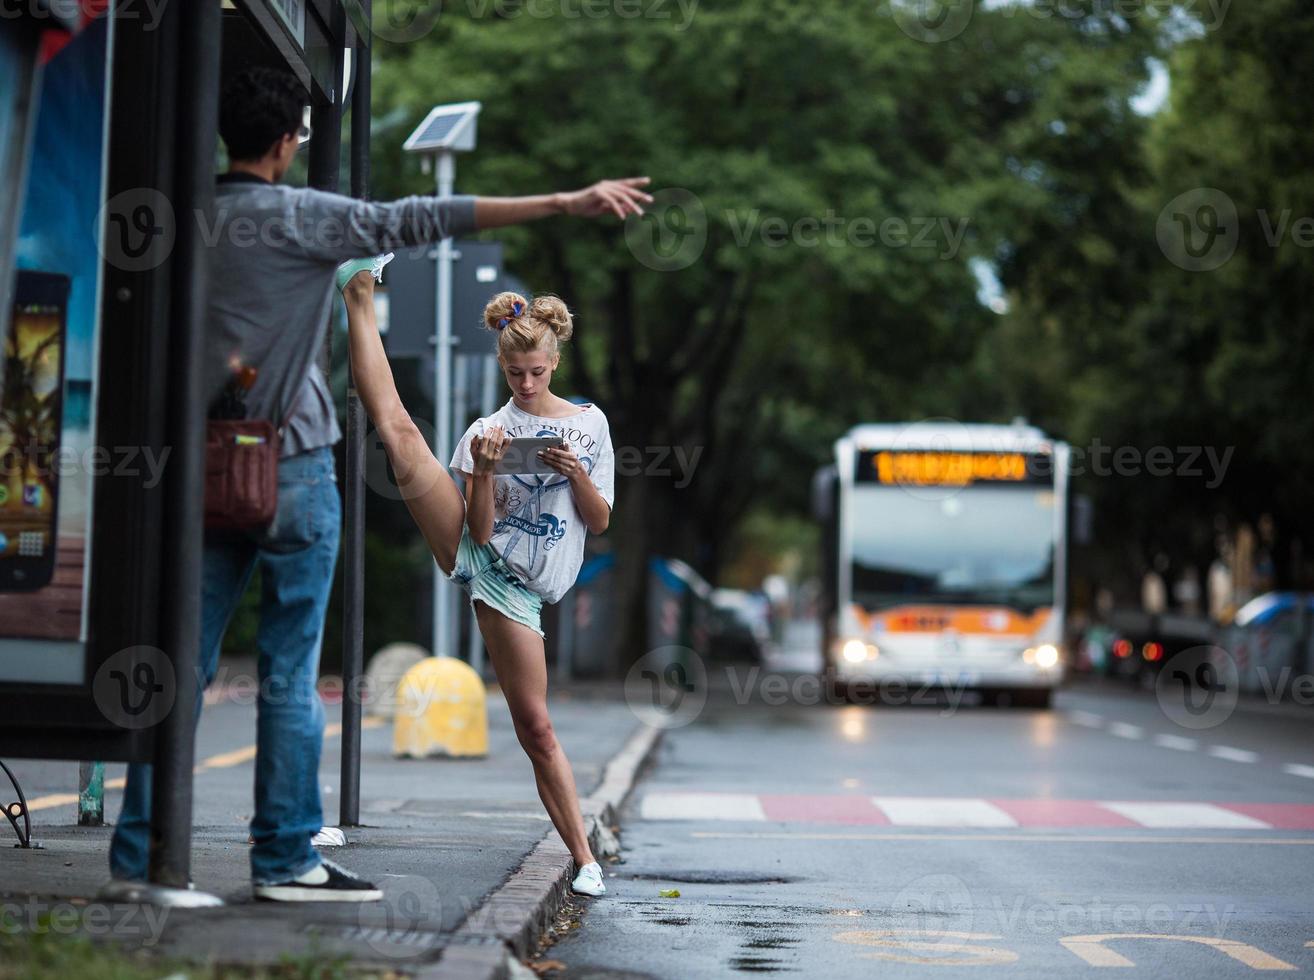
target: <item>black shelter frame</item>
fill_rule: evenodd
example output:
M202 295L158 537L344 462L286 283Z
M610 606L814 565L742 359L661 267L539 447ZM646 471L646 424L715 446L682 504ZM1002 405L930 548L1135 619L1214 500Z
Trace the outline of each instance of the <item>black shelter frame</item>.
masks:
M353 51L351 192L368 195L370 0L308 0L293 6L278 0L238 0L227 10L216 0L166 4L155 24L119 14L110 0L114 26L106 200L150 188L172 204L174 241L162 263L135 271L101 263L102 310L96 443L101 446L135 446L170 452L162 481L151 489L130 481L97 477L94 494L88 644L82 685L0 683L0 756L153 762L150 881L182 889L189 882L197 649L199 637L205 406L200 395L207 265L200 224L189 216L206 212L213 203L218 101L223 76L254 63L287 67L305 84L312 115L308 183L336 192L340 170L344 51ZM101 665L121 650L156 647L174 668L173 706L154 727L131 730L114 725L96 706L91 683ZM363 419L354 391L349 394L343 548L346 576L343 672L347 695L356 694L363 656ZM342 824L357 824L359 808L360 699L343 698ZM296 23L285 12L300 7Z

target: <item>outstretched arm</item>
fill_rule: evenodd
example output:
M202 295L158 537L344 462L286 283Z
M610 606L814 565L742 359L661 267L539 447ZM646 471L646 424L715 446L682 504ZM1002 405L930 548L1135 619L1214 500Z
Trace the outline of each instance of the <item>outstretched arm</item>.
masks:
M643 205L653 199L643 190L650 178L638 177L619 180L603 180L578 191L523 197L479 197L457 196L449 198L413 196L386 203L364 201L315 190L302 191L297 199L300 212L297 216L298 239L314 256L334 263L462 235L472 231L518 224L559 214L583 217L614 215L622 220L630 214L643 214Z
M514 225L558 214L586 217L595 217L611 214L622 220L630 214L643 214L643 204L652 202L652 196L641 190L651 182L646 176L616 180L604 180L578 191L536 196L508 198L475 197L475 225L480 229Z

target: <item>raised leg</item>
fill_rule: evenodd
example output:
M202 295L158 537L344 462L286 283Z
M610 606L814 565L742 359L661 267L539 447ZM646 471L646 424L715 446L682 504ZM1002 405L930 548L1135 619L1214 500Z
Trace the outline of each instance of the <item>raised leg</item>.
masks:
M402 403L378 333L373 301L374 281L368 272L358 273L343 291L348 317L350 356L353 379L366 410L388 454L405 503L444 573L451 574L465 519L465 500L446 469L445 461L436 460L429 445Z

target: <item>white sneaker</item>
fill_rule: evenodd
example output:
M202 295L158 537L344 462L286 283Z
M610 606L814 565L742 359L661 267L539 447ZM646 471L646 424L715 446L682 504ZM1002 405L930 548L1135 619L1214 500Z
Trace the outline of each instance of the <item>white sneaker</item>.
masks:
M600 865L596 861L585 865L579 870L571 885L572 891L576 893L595 897L603 894L607 891L603 882Z
M313 847L331 847L344 846L348 843L344 832L336 827L324 827L312 836L311 842Z

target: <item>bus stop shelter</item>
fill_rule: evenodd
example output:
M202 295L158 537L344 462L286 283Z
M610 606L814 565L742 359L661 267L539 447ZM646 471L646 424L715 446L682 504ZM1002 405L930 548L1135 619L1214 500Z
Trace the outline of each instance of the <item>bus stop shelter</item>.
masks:
M350 192L368 195L370 30L369 0L206 0L150 6L123 2L70 5L36 0L0 22L0 179L0 297L9 334L0 505L0 757L153 762L151 883L184 890L189 881L206 410L200 378L207 274L203 219L213 202L219 92L224 78L252 64L286 67L303 83L312 114L307 183L338 191L343 110L351 110ZM353 692L361 659L363 418L353 392L348 403L343 551L346 580L344 680ZM344 698L342 824L357 823L360 704ZM20 439L12 405L21 396L43 408L42 423ZM0 782L0 795L19 794L10 816L23 818L20 789Z

